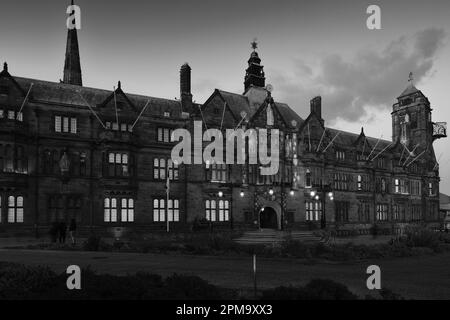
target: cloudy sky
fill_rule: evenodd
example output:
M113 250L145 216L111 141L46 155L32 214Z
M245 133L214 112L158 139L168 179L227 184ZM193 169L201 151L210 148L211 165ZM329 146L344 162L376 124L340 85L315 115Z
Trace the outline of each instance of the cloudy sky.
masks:
M213 0L194 0L186 1L164 0L93 1L74 0L82 9L82 28L79 32L84 85L110 89L120 80L125 91L169 98L179 96L179 66L188 61L193 70L192 78L194 99L203 103L215 88L241 93L243 89L243 79L252 39L257 36L259 44L258 50L266 71L267 82L273 85L275 99L288 103L303 117L307 117L309 101L315 95L323 95L323 115L328 125L356 132L363 126L367 135L391 139L391 109L396 97L406 88L409 71L414 73L416 86L428 96L434 108L433 121L450 121L450 110L446 92L450 79L450 2L446 0L420 1L416 0L374 1L343 0L335 1ZM62 77L66 32L66 9L69 1L55 0L2 0L0 15L0 60L8 61L12 74L57 82ZM450 145L449 139L435 142L436 155L440 157L442 181L440 190L450 194L450 153L446 151ZM382 30L369 30L366 26L366 8L372 4L380 5Z

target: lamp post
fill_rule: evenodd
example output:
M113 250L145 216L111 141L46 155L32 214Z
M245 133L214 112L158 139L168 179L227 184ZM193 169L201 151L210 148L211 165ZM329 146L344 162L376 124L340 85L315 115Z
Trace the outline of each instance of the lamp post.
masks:
M320 202L322 206L321 225L321 229L325 229L326 227L326 214L325 210L326 206L326 199L329 198L331 202L332 201L334 200L334 195L333 193L330 185L326 185L320 184L321 185L314 186L310 193L311 198L316 200L317 201L321 200L320 201Z

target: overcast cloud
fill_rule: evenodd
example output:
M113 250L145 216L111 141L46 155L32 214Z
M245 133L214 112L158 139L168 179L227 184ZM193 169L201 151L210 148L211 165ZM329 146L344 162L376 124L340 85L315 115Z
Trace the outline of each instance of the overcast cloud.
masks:
M384 111L389 110L397 97L407 85L408 72L413 72L415 84L433 71L433 65L435 60L446 40L446 34L443 29L429 28L408 36L403 36L391 42L383 48L373 51L365 49L358 52L349 60L338 54L329 54L312 63L299 60L294 61L294 72L290 75L281 74L275 70L268 72L271 81L276 84L278 100L287 102L303 116L308 113L308 101L315 95L322 95L324 105L323 109L327 120L332 122L338 119L356 121L367 117L367 107Z

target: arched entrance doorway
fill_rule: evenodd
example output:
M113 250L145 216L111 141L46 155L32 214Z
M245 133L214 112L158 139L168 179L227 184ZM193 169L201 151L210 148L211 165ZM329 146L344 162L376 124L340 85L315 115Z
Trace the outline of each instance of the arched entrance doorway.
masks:
M275 209L271 207L263 207L260 211L260 228L263 229L279 229L278 224L278 220L277 213Z

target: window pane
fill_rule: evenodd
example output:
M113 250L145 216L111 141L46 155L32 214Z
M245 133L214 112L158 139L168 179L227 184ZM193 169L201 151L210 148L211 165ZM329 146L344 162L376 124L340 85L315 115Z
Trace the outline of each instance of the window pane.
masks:
M59 116L55 116L55 131L57 132L61 132L61 117Z
M63 117L63 132L69 132L69 118L67 117Z
M9 208L8 211L8 223L14 223L15 221L15 209L13 208Z
M71 133L76 134L77 132L77 119L75 118L71 118Z
M10 207L14 207L15 205L15 197L11 196L9 196L8 199L8 206Z

